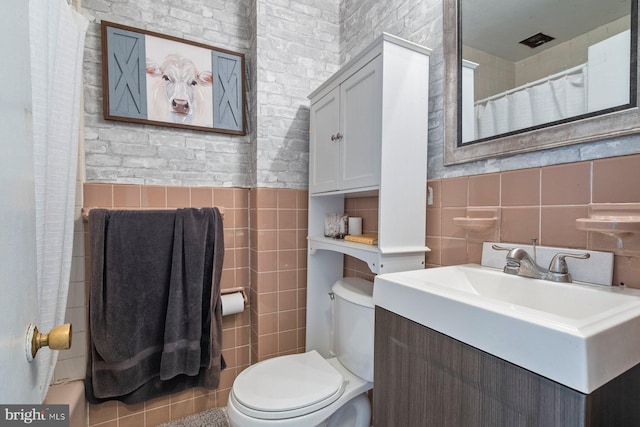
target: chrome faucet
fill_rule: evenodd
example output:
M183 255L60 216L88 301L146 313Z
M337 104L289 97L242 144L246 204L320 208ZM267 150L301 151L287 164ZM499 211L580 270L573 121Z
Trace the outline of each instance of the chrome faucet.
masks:
M523 248L509 248L496 245L492 245L493 250L501 250L508 251L506 258L506 264L503 270L505 273L509 274L538 279L559 282L570 283L572 280L565 258L568 257L582 259L586 259L590 257L589 253L580 254L558 253L552 258L548 269L539 266L533 258Z

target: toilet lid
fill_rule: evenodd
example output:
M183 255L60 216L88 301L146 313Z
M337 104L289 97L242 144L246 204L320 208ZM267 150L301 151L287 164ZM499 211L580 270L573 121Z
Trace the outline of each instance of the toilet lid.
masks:
M234 381L232 392L235 398L244 408L237 408L242 412L255 417L272 419L299 416L323 408L339 398L344 390L344 383L342 375L314 350L306 353L276 357L253 365L243 371Z

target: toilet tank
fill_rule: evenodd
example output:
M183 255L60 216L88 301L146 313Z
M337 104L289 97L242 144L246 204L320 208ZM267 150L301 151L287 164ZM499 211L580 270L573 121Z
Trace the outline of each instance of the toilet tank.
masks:
M372 297L374 283L360 278L350 277L340 279L333 285L332 290L334 295L333 306L332 351L343 366L359 377L369 382L373 382L374 340L374 307Z

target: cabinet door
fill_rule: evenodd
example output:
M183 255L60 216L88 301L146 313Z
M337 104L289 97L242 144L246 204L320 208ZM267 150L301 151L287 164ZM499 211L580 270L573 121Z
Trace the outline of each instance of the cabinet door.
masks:
M618 404L636 388L628 381L611 400L599 394L590 405L588 396L569 388L377 306L375 310L375 335L374 376L376 390L373 395L373 425L377 427L397 426L418 427L503 427L526 426L553 427L613 426L638 426L638 421L633 416L637 403ZM590 422L586 417L593 417L596 422Z
M378 57L359 70L340 85L340 132L343 136L340 140L341 153L340 160L340 176L339 185L340 189L349 189L380 185L380 166L382 115L382 56Z
M309 170L309 187L311 193L325 192L338 189L338 171L339 141L336 137L339 131L339 87L335 89L313 104L310 110L310 147Z

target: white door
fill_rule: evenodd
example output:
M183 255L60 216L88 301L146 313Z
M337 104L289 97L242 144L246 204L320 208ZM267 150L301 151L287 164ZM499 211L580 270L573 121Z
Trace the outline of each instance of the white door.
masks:
M0 403L40 403L35 364L27 362L25 351L26 330L29 324L37 321L36 291L35 203L34 198L33 145L31 137L31 92L29 58L28 1L12 0L4 5L0 18L0 55L3 59L2 80L0 87L0 376Z

